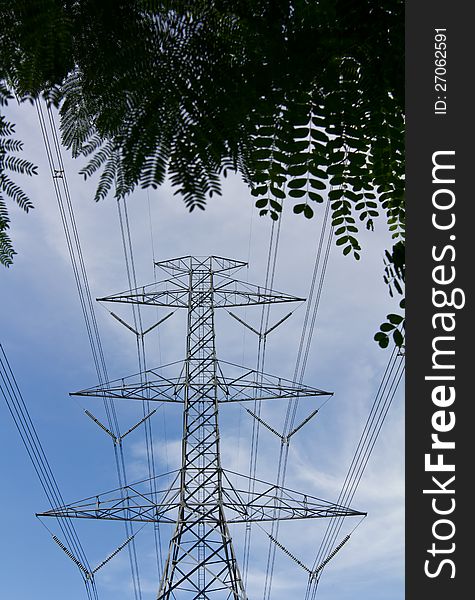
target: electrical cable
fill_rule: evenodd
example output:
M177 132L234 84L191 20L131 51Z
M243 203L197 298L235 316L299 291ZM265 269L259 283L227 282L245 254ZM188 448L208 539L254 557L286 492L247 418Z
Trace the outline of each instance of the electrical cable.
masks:
M327 201L320 234L317 245L314 266L301 335L294 373L294 379L300 386L303 380L313 335L330 253L332 238L332 229L329 223L330 207L330 201ZM283 439L280 447L277 474L277 485L284 486L287 468L289 445L286 435L293 429L299 402L299 397L289 400L283 430ZM267 558L263 599L270 599L275 561L276 546L269 543ZM280 523L277 518L272 522L271 531L271 536L277 540ZM327 237L324 253L323 264L320 270L316 296L314 300L315 287L325 241ZM304 357L302 362L302 352ZM276 509L276 518L278 512Z
M133 289L137 288L137 282L133 246L127 207L125 199L122 200L123 206L121 211L121 203L119 199L117 203L123 248L129 287ZM144 422L146 451L148 472L150 480L150 492L155 501L157 501L157 491L156 487L154 453L153 432L150 419ZM147 362L144 335L136 335L138 362L141 384L146 387L147 381ZM160 532L158 524L154 528L154 539L157 568L159 576L163 570L163 560L161 548ZM143 332L143 327L140 306L132 304L135 331ZM143 399L142 404L143 414L144 418L150 411L150 402Z
M100 338L86 270L85 266L70 193L64 166L62 159L61 150L55 123L50 106L47 106L47 114L53 145L51 142L47 124L40 101L36 100L35 103L49 166L53 180L53 184L62 222L84 319L100 387L104 385L108 380L106 364ZM110 429L117 439L121 439L117 414L113 401L104 394L103 401ZM120 487L126 479L125 466L119 456L117 445L113 444L114 455L119 483ZM129 547L130 564L131 568L135 600L141 600L141 591L136 579L135 567L130 546L135 547L134 540ZM61 180L62 186L58 185Z
M282 214L278 221L277 232L275 233L276 225L276 221L272 221L270 236L266 268L265 282L264 287L268 289L272 287L275 275L282 220ZM249 468L249 483L248 488L249 498L254 493L254 481L257 470L257 462L259 442L260 424L258 420L254 419L252 429ZM243 561L243 578L244 586L246 586L248 574L251 543L252 523L246 523L244 544ZM264 370L266 349L266 336L259 336L257 354L256 371L259 373ZM262 309L260 321L260 331L267 330L270 316L270 305L264 305ZM262 401L255 400L254 405L254 412L260 417Z
M64 501L44 450L13 372L3 347L0 343L0 388L15 425L45 494L52 509L64 505ZM88 561L73 523L70 518L62 519L57 520L63 536L76 555L80 558L81 563L90 569ZM88 597L97 598L97 592L94 581L86 581L83 573L81 573L86 586Z
M368 417L336 504L350 505L353 499L378 437L404 373L404 362L397 352L398 348L394 347L381 381ZM335 540L341 529L345 517L339 517L328 525L323 539L314 562L314 570L318 563L334 544ZM310 580L305 599L315 598L320 576Z

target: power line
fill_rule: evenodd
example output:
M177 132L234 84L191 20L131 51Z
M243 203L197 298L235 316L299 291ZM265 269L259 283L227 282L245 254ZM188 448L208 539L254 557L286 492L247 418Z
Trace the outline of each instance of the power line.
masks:
M300 383L303 381L306 366L313 335L330 253L332 237L332 230L329 224L330 206L330 201L327 201L320 234L318 239L314 265L299 346L294 373L294 379ZM284 485L286 476L289 447L288 434L294 426L299 401L298 397L289 401L286 413L283 431L283 437L280 448L277 472L277 481L280 485ZM274 570L276 545L269 542L263 599L270 598ZM271 535L275 540L278 536L279 521L275 520L272 525ZM320 276L318 281L316 297L314 296L317 277L320 270ZM322 257L323 252L323 264L321 267ZM302 352L304 357L302 361Z
M206 599L232 597L236 600L246 600L247 596L233 547L229 526L233 523L319 518L365 514L255 478L249 494L249 476L229 471L221 467L220 438L218 424L219 406L225 403L288 398L298 396L328 396L326 392L219 360L216 355L214 317L215 309L234 306L294 302L302 299L229 278L224 272L242 267L243 263L219 257L188 257L159 262L158 266L173 275L164 281L104 297L101 301L177 307L187 310L186 358L181 365L176 365L177 377L161 377L157 368L147 374L141 373L101 386L81 391L77 395L100 396L105 389L109 396L137 401L147 400L181 402L183 407L182 463L177 476L167 489L161 490L158 504L148 482L129 484L122 494L100 494L74 505L62 506L41 515L48 516L122 520L133 522L172 523L171 510L177 515L158 595L158 600L170 600L177 593L181 597Z
M127 208L125 199L122 200L122 208L120 198L117 203L123 248L129 286L135 289L137 285L136 273L132 239L131 234ZM157 491L155 485L156 480L155 477L156 473L155 468L153 433L151 420L147 419L144 423L147 465L150 481L151 491L156 501L157 495ZM147 369L147 362L144 335L137 332L143 332L143 328L142 317L139 305L132 305L134 323L136 332L137 352L139 371L145 373ZM163 569L163 561L162 557L159 525L154 526L154 539L157 568L159 575ZM143 413L144 419L151 409L149 400L144 400L142 404ZM143 384L146 384L146 376L144 376Z
M64 501L48 460L13 372L4 349L0 343L0 389L21 439L48 501L51 507L64 505ZM90 572L90 567L85 553L73 523L70 518L64 520L58 519L58 523L64 538L69 546L80 560L80 564L84 564ZM80 571L84 581L89 598L98 598L94 580L85 578L84 573Z
M398 353L398 349L394 347L383 375L363 430L337 501L337 504L341 502L351 504L385 420L392 402L404 373L404 360ZM310 577L305 600L315 597L321 572L315 573L318 564L333 546L343 524L344 517L333 520L328 526L315 559L313 568L315 575Z
M40 101L35 100L35 104L52 179L72 267L98 380L100 385L108 380L107 369L91 294L72 202L57 131L51 107L47 105L46 118ZM104 393L102 396L109 427L116 439L121 439L118 419L114 404ZM140 600L141 596L140 583L138 579L138 568L135 557L135 540L128 547L135 599ZM119 485L125 485L127 481L125 466L121 445L113 443L113 448ZM130 537L129 524L125 524L126 532Z
M272 221L266 267L265 282L265 288L273 286L276 268L282 221L282 213L278 222ZM254 401L254 411L258 418L253 421L250 450L249 467L249 496L254 492L253 485L257 470L258 450L259 444L261 405L261 401ZM249 561L251 547L252 523L248 523L245 530L243 564L243 574L244 584L247 584ZM265 364L267 337L266 335L259 335L257 352L256 371L264 370ZM260 331L267 331L269 322L271 305L263 305L261 313L260 324Z

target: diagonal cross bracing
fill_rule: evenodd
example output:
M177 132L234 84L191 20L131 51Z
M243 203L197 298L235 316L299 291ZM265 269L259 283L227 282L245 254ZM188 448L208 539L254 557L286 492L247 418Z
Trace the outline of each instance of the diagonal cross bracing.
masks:
M168 555L158 594L158 600L168 600L175 597L200 600L223 597L223 589L227 597L237 600L245 600L246 597L223 507L222 474L220 458L218 419L217 368L214 325L214 275L212 264L195 264L191 261L189 274L187 338L183 393L184 397L184 419L180 484L180 501L175 532L171 541ZM184 556L196 564L193 568L183 568Z
M320 498L253 478L254 488L250 493L248 483L250 477L223 469L221 473L221 492L222 506L226 510L228 523L258 522L277 520L311 519L327 517L356 516L366 514L347 507L329 502ZM150 522L165 523L176 522L176 515L180 505L180 487L175 479L170 488L157 492L158 503L154 500L146 485L148 480L122 488L124 492L121 496L117 490L86 499L78 503L56 508L40 515L85 518L98 518L110 520L130 520L140 522ZM211 472L204 478L200 478L200 469L188 467L189 475L196 487L201 487L204 491L204 503L191 498L188 504L193 507L195 517L207 524L215 522L213 512L209 512L208 505L217 494L217 489L212 486L213 476Z
M217 394L218 402L241 402L246 401L284 399L307 397L328 396L332 394L320 389L302 385L290 380L239 366L226 361L207 358L203 358L203 362L214 362L216 366L215 383L218 387ZM184 375L177 377L165 377L159 373L159 369L153 369L141 373L109 382L100 387L89 388L74 393L71 395L101 397L105 396L116 399L143 400L162 402L184 402L184 394L185 384L191 388L196 387L196 382L193 376L194 371L189 372L190 376L186 382Z
M146 484L148 480L45 512L42 516L69 517L161 523L176 523L159 587L158 600L247 600L228 525L233 523L349 516L363 513L254 478L250 487L248 477L223 470L221 462L218 416L220 403L330 395L324 391L216 359L214 309L229 306L298 301L296 297L231 279L227 273L246 264L219 257L187 257L156 263L172 277L167 280L104 298L113 302L181 307L187 309L186 357L182 363L172 363L166 367L176 366L179 375L171 377L159 368L77 392L76 395L153 401L183 403L183 431L181 466L171 483L152 494Z

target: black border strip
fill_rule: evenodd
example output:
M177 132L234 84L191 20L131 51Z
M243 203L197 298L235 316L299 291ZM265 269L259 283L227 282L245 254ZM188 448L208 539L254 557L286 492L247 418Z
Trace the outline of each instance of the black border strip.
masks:
M457 0L424 2L413 0L406 4L406 93L407 115L406 153L407 213L407 302L406 457L406 600L451 600L470 596L472 560L471 538L475 531L470 510L475 437L474 394L470 375L475 369L472 346L475 332L473 303L475 199L471 178L475 172L473 153L475 100L471 96L474 52L470 43L474 36L469 2ZM436 29L446 29L446 65L435 52L443 48L443 34L436 38ZM433 433L448 446L433 448ZM434 163L456 166L454 170L440 168L432 173ZM436 228L433 217L440 226L447 226L455 219L453 226L447 229ZM449 307L451 300L461 308ZM455 354L436 353L445 349ZM445 203L449 208L436 208ZM445 317L434 316L445 312ZM454 376L453 380L440 378Z

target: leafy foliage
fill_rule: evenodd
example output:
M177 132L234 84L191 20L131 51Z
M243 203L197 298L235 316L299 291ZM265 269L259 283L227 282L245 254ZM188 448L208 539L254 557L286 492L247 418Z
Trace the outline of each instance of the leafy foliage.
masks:
M113 192L117 198L127 195L137 186L157 188L167 177L190 210L203 209L208 198L221 192L220 176L230 171L238 172L250 187L260 214L277 219L284 203L292 203L294 212L312 219L316 206L329 196L336 243L343 253L360 259L359 225L371 230L378 215L384 213L396 245L404 242L404 3L400 0L193 0L19 0L13 3L3 2L0 14L5 25L0 42L0 64L7 65L4 76L24 98L43 94L60 107L62 139L74 156L84 155L89 161L81 171L86 178L99 173L96 201Z
M405 321L404 317L398 314L388 314L385 322L380 325L380 329L374 336L375 341L377 341L381 348L386 348L389 344L391 335L396 346L400 348L404 347L405 336L404 338ZM405 304L404 299L400 303L400 308L404 310Z
M12 263L15 252L12 245L10 237L7 233L10 223L6 201L6 197L12 200L26 212L33 208L32 204L21 188L9 178L8 172L31 175L36 174L36 167L26 160L12 154L21 151L23 146L21 142L10 137L14 132L14 126L6 120L4 116L0 114L0 264L9 267ZM4 106L11 97L8 89L5 85L0 83L0 106Z
M405 271L405 246L402 240L393 245L392 253L386 251L385 270L384 281L389 287L389 292L392 297L394 294L393 288L400 295L404 294ZM392 337L395 344L401 349L404 345L404 337L405 321L403 316L395 314L389 314L386 321L380 325L380 330L375 334L374 338L382 348L386 348L389 344L389 334L392 333ZM405 309L405 299L403 298L399 305L401 309Z
M383 207L399 235L402 224L403 130L403 3L398 0L361 2L325 0L319 2L272 0L167 1L119 0L64 2L57 0L22 0L1 11L8 28L0 52L18 92L33 95L48 92L61 106L63 140L75 155L95 155L83 172L86 176L105 168L96 199L100 199L114 186L116 173L121 173L115 195L125 195L137 185L159 186L167 174L191 210L204 205L208 197L220 192L219 175L226 170L237 170L252 187L261 208L276 216L285 197L303 199L295 205L296 211L312 217L311 202L322 202L322 192L332 186L334 219L341 230L341 245L356 252L354 215L370 229L377 214L376 191L382 196Z

